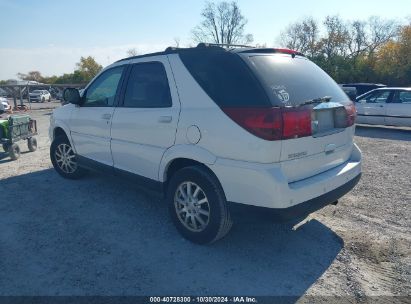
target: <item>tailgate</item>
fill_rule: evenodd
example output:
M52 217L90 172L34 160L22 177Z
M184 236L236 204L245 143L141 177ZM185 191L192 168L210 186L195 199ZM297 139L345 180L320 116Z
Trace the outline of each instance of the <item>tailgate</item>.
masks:
M280 160L283 171L287 178L288 182L292 182L304 179L323 172L340 165L348 160L351 154L353 141L354 130L354 126L348 127L340 127L346 118L346 113L344 107L337 103L323 103L313 108L312 115L312 136L293 139L283 140Z

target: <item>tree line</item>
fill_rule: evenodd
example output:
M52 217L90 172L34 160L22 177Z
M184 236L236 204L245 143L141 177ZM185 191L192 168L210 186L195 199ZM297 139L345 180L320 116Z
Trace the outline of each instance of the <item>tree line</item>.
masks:
M339 83L356 82L364 82L383 83L388 85L405 86L411 86L411 23L403 25L394 20L386 20L379 17L371 17L367 20L345 21L338 16L327 16L321 23L311 17L306 18L290 25L283 31L278 40L284 46L302 52L332 76Z
M86 84L96 75L103 69L102 65L98 64L92 56L86 57L81 57L79 62L76 64L76 68L73 73L66 73L60 76L44 76L38 71L31 71L27 73L18 73L17 75L19 79L26 81L36 81L41 83L50 84ZM6 84L8 82L3 80L0 84L2 83Z
M411 18L407 24L401 24L394 20L389 20L374 16L364 20L347 21L336 15L334 16L326 16L321 22L309 16L291 24L285 28L277 39L277 45L300 51L317 64L335 79L338 83L361 82L383 83L388 85L411 86ZM247 19L242 13L236 1L221 1L219 2L206 2L201 14L201 21L192 31L192 43L204 42L224 44L249 44L253 42L253 35L246 32ZM74 72L60 76L43 77L37 70L24 74L19 73L18 77L23 80L33 80L45 83L55 84L64 83L87 83L103 68L90 56L81 58ZM126 52L130 56L136 56L139 52L135 49L131 49ZM180 42L179 38L175 38L175 46L179 48ZM266 47L266 43L259 46Z
M347 21L336 15L334 16L326 16L321 22L311 17L307 17L286 27L277 39L279 46L300 51L317 64L335 79L338 83L359 82L384 83L388 85L405 86L411 86L411 18L407 24L401 24L395 20L389 20L374 16L364 20ZM245 32L247 21L236 2L223 1L218 3L207 2L201 14L202 22L192 30L193 42L205 42L233 44L242 43L246 44L253 42L253 35ZM260 45L265 47L267 43Z

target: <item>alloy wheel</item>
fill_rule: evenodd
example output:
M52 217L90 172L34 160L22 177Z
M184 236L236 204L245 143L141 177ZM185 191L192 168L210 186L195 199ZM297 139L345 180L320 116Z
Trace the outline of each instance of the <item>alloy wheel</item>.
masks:
M179 185L175 193L174 200L174 204L177 216L181 223L189 230L195 232L200 232L204 230L207 226L209 222L210 216L210 206L207 197L201 187L194 183L189 181L185 181Z
M63 143L59 145L58 145L55 151L55 159L60 169L65 173L70 174L76 171L77 167L77 164L75 160L75 155L73 150L70 145L66 144L67 143Z

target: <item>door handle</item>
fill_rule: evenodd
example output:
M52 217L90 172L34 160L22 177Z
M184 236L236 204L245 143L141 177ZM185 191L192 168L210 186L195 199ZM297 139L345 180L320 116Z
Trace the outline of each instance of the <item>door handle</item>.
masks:
M384 107L384 105L379 105L379 107Z
M158 120L160 123L170 123L172 120L172 116L160 116Z
M107 114L102 114L101 118L105 120L110 120L111 118L111 114L109 113L105 113Z

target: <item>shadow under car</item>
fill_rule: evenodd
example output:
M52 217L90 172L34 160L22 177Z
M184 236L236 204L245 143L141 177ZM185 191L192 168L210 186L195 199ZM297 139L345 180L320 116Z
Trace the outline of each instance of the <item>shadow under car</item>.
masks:
M125 181L109 176L93 174L80 181L65 180L49 169L8 178L0 181L2 192L0 226L0 295L70 295L127 295L219 295L288 296L287 302L295 302L320 278L333 262L343 246L343 240L330 229L317 220L312 220L300 226L297 230L285 232L268 220L255 221L245 216L238 219L229 235L213 245L199 246L183 239L177 232L169 219L165 202L162 198L140 189Z

